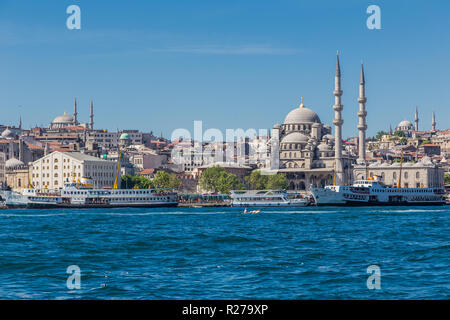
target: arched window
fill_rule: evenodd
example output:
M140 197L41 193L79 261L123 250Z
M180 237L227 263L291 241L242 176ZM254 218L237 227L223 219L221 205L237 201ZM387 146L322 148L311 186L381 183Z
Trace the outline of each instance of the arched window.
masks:
M397 177L397 175L395 171L393 174L393 179L396 179Z
M404 172L404 178L407 179L408 177L408 172Z
M419 179L420 177L420 173L418 172L416 172L416 178Z

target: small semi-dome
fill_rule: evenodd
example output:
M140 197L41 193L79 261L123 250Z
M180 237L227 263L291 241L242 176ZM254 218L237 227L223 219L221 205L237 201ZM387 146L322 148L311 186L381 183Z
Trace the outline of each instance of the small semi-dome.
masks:
M318 150L321 151L331 151L332 149L330 145L323 143L322 143L318 146Z
M24 166L24 163L21 161L15 158L11 158L5 162L5 168L7 169L11 169L18 168Z
M14 136L14 134L8 127L2 132L1 137L4 138L13 138Z
M302 101L299 107L293 110L287 115L285 119L284 124L302 124L321 123L320 119L316 113L310 109L305 107L303 103L303 98Z
M127 133L122 133L120 137L120 140L129 140L130 138L129 134Z
M308 137L305 135L299 132L292 132L284 137L281 141L281 143L307 143L308 141Z
M63 113L65 114L56 117L56 118L51 122L55 124L58 123L73 123L74 121L74 120L73 116L69 115L65 112Z

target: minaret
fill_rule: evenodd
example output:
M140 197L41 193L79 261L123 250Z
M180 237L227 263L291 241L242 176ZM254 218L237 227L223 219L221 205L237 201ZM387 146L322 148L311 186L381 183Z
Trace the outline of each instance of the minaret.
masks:
M77 117L78 113L77 112L77 102L75 97L74 104L74 108L73 119L74 125L77 125L78 124Z
M418 112L418 108L416 105L415 116L415 121L414 119L415 125L415 131L419 131L419 121Z
M18 127L21 131L22 127L22 120L20 115L19 118L19 123Z
M435 118L435 114L433 111L432 116L432 131L436 131L436 123Z
M392 126L390 123L389 131L389 135L392 135L393 133Z
M94 119L93 106L93 102L91 99L90 108L90 129L93 130L94 128Z
M342 156L342 126L343 122L341 112L343 110L343 106L341 103L342 90L341 89L341 75L340 71L339 56L337 52L336 68L335 77L335 89L333 93L335 97L335 103L333 107L335 114L335 119L332 121L335 126L335 176L336 174L335 182L338 186L344 183L343 177L344 179Z
M359 96L358 100L359 106L359 110L358 114L359 120L358 128L359 132L359 142L358 144L359 148L358 159L358 163L365 163L366 158L365 149L366 151L366 146L365 142L367 125L366 122L366 117L367 113L365 109L365 104L367 100L365 96L365 81L363 65L361 63L360 83L359 88Z

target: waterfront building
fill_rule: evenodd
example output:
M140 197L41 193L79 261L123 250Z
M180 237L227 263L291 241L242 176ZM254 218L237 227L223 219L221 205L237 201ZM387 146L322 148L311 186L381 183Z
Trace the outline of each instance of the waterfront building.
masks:
M116 174L117 162L101 159L78 152L65 152L55 151L32 163L31 174L32 185L36 187L45 187L50 189L63 187L65 182L80 181L81 177L92 178L96 188L109 187L113 187Z
M408 162L404 163L396 162L390 164L386 162L382 163L373 163L366 166L364 165L356 165L354 169L354 176L355 180L362 180L375 175L381 177L383 183L387 185L396 186L400 180L400 185L402 188L433 187L443 187L443 182L444 170L437 164L432 162L431 158L427 157L423 157L418 163Z

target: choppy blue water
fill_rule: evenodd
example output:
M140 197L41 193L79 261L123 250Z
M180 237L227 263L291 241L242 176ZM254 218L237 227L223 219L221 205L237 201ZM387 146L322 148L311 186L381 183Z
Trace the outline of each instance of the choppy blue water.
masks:
M450 206L433 208L411 207L264 209L259 215L240 215L237 208L97 209L90 210L0 210L0 299L7 299L446 299L450 298ZM368 265L378 265L381 270L381 290L369 290L366 286ZM81 289L69 290L66 285L67 276L66 270L69 265L78 265L81 270Z

